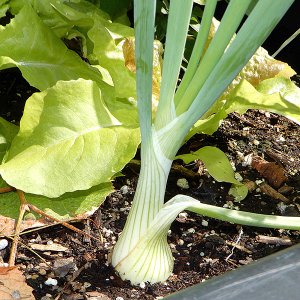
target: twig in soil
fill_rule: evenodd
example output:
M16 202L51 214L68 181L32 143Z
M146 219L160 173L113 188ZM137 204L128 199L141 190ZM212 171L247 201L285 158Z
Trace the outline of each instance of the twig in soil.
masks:
M21 246L25 248L29 251L33 253L35 255L42 261L45 263L47 263L47 261L41 256L31 248L27 246L27 245L23 243L19 240L18 242ZM5 238L7 238L13 240L13 238L9 236L5 236Z
M241 251L245 252L249 254L252 254L252 251L245 247L241 245L234 242L226 241L225 243L230 246L234 246L232 247L236 248Z
M234 253L234 249L238 247L235 246L238 245L240 241L243 234L243 230L242 227L240 227L239 234L237 239L236 242L235 242L230 254L228 256L225 260L226 261L228 261L233 254Z
M266 154L273 159L280 165L283 167L285 167L282 164L288 165L291 164L291 160L290 162L288 158L287 158L285 154L275 149L266 149Z
M285 203L289 203L290 201L290 200L280 193L278 192L269 185L267 183L263 183L259 185L260 191L265 194L271 197L272 199L281 201Z
M275 245L291 246L293 244L291 240L287 237L275 237L260 235L259 234L256 238L256 241L261 243Z
M90 223L89 219L87 219L84 225L84 229L87 234L90 235ZM85 243L89 243L90 245L91 241L91 240L89 236L85 235L83 238L83 240Z
M26 211L30 210L35 212L45 217L46 218L61 224L71 230L95 240L101 243L101 240L71 225L66 222L61 222L60 220L48 215L44 212L33 205L28 203L26 199L23 191L17 189L17 193L20 200L20 204L19 215L18 219L16 223L12 246L11 248L9 260L9 266L14 266L17 251L17 247L19 240L19 239L21 232L21 228L22 222L25 212Z
M200 174L193 171L182 166L183 165L174 164L171 169L175 172L178 173L182 174L185 177L193 179L200 176Z
M4 187L0 188L0 194L3 193L7 193L15 190L15 188L8 186L10 187Z
M54 217L50 216L40 209L33 205L28 203L29 204L27 204L30 210L35 212L45 217L46 218L59 223L64 226L73 231L74 231L79 234L86 236L99 242L102 242L99 239L85 232L66 222L62 222L62 221Z
M23 192L19 190L17 190L17 194L18 194L20 200L20 204L19 215L15 228L15 233L10 253L9 261L9 265L10 267L15 265L15 260L17 251L17 247L19 240L19 236L20 234L22 221L26 210L28 210L28 206L26 201L25 196Z
M229 260L226 259L227 262L231 264L236 267L239 267L239 265L231 259L227 259Z

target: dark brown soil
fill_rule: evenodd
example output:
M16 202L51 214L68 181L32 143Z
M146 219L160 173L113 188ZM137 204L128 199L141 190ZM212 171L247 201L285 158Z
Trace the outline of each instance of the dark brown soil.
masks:
M117 178L114 183L116 191L107 198L103 205L90 219L73 225L102 240L103 244L58 225L43 230L39 229L21 236L21 242L26 245L30 243L43 244L54 242L66 247L67 251L53 252L31 251L19 244L17 264L24 272L28 284L33 287L36 299L48 300L53 299L90 299L97 296L101 299L160 299L169 294L221 274L287 247L279 244L289 239L292 245L300 241L300 232L296 231L263 229L254 227L240 226L203 217L190 213L181 213L172 226L169 235L169 240L175 259L174 273L166 283L141 286L131 286L129 282L123 282L115 273L113 269L107 262L114 244L124 225L135 190L138 174L138 163L130 163L124 170L125 176ZM176 160L167 185L166 200L179 193L188 194L206 203L221 206L227 205L235 209L268 214L299 216L300 192L300 127L287 119L271 113L252 110L243 115L231 114L213 136L197 135L180 151L183 153L196 150L205 145L214 145L225 151L238 172L244 180L253 182L264 179L251 165L245 165L245 156L252 154L261 157L270 162L275 162L285 170L288 179L285 184L286 188L279 190L290 201L284 205L273 197L262 193L257 186L242 203L235 203L228 194L229 184L215 182L207 173L202 164L198 162L187 166ZM34 90L24 82L17 70L0 71L0 90L1 104L5 99L8 103L1 105L0 115L9 120L17 123L22 113L22 103ZM267 244L258 239L260 235L279 238L276 244ZM180 189L176 183L179 178L187 178L190 187L186 190ZM57 279L58 283L54 286L44 285L48 278ZM5 261L9 254L9 247L2 253Z

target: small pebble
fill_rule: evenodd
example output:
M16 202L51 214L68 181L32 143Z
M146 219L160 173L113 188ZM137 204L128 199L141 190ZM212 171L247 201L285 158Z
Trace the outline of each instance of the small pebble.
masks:
M281 142L285 142L285 138L282 136L281 136L275 141Z
M189 184L186 178L181 178L177 180L177 186L183 189L189 189Z
M184 241L181 239L179 239L177 243L179 244L177 245L182 245L180 246L184 245Z
M207 227L208 225L208 221L204 220L202 220L202 224L201 222L202 226Z
M244 157L243 163L242 161L242 166L246 167L247 166L251 166L252 163L253 153L249 154Z
M84 282L83 287L86 288L90 287L91 285L92 284L88 282Z
M261 143L259 141L255 139L254 141L253 139L253 144L257 146Z
M179 215L179 218L187 218L188 217L188 213L186 212L181 212L183 213L179 213L178 217Z
M45 285L50 286L55 286L59 283L58 282L57 280L52 278L48 278L44 283Z
M0 261L0 267L8 267L10 265L7 263L1 263Z
M169 245L171 249L175 249L176 247L176 245L172 243L169 244Z
M193 228L189 228L187 231L190 233L195 233L195 229Z
M139 286L140 286L140 288L144 289L146 286L145 282L141 282Z
M47 273L45 269L40 269L39 272L39 274L43 276L47 274L45 273Z
M129 189L127 185L125 185L120 188L120 192L124 195L128 193L129 191Z
M255 180L256 185L259 185L265 181L263 180Z
M8 245L8 241L5 239L0 239L0 250L1 250L5 249Z
M116 297L116 300L124 300L124 298L122 297Z
M203 257L205 255L204 252L200 252L200 256Z
M284 214L286 210L287 206L287 205L282 202L279 202L277 205L277 207L281 214Z

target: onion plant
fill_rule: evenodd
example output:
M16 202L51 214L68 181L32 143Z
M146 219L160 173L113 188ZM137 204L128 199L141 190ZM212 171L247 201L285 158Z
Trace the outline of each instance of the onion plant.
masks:
M200 28L192 54L185 73L179 86L178 82L193 3L193 0L171 0L168 21L159 105L155 117L152 114L151 104L152 92L152 69L156 0L134 0L135 37L136 47L137 91L141 136L141 169L138 183L131 210L124 229L113 251L112 262L121 278L130 280L134 284L146 281L153 283L166 280L173 270L173 258L167 242L167 233L172 222L181 211L188 210L209 217L245 225L289 229L300 229L300 218L294 217L271 216L231 210L201 203L198 200L179 194L164 204L165 187L172 162L185 137L194 123L206 113L267 37L294 0L262 0L254 2L250 0L231 0L224 14L218 30L208 48L204 51L212 20L218 0L207 0ZM255 4L247 19L237 33L236 38L232 39L249 7L253 6Z

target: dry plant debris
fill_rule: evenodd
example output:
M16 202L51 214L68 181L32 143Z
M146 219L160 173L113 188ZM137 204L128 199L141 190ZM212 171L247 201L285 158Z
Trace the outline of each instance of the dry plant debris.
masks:
M32 293L33 289L26 284L24 274L23 276L22 272L15 267L0 267L0 300L13 300L17 299L28 300L34 300L35 298Z

